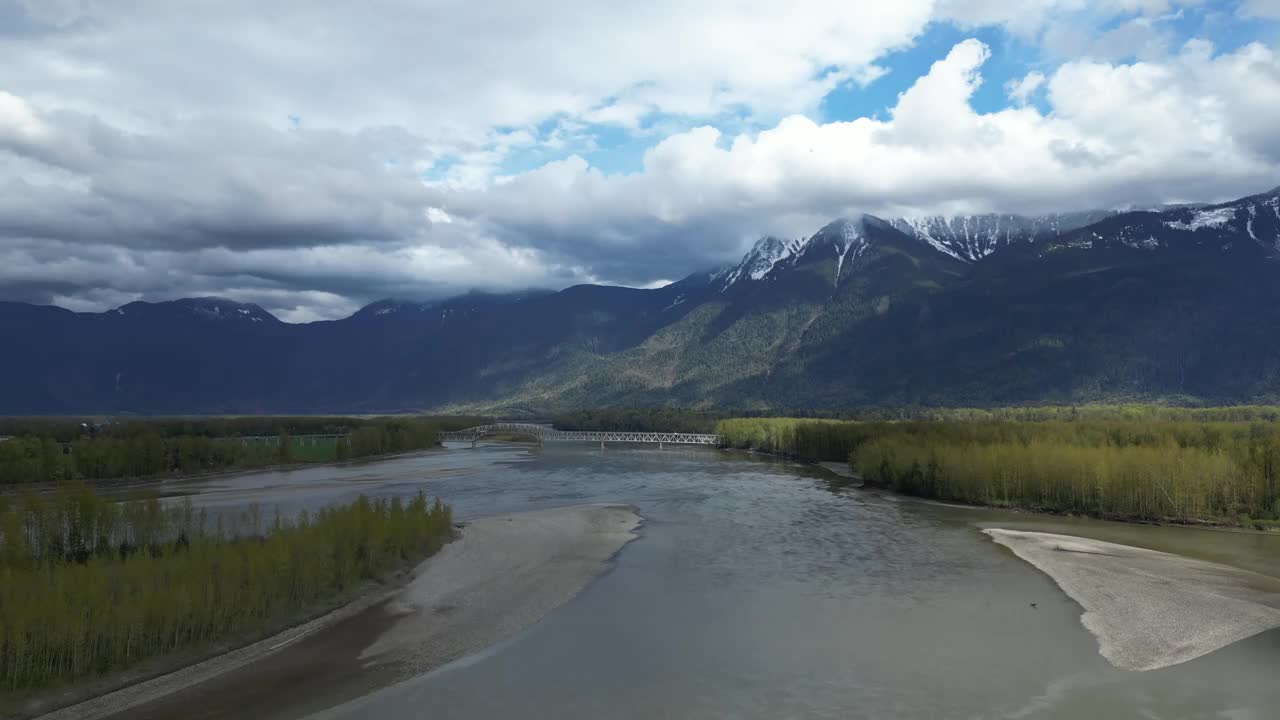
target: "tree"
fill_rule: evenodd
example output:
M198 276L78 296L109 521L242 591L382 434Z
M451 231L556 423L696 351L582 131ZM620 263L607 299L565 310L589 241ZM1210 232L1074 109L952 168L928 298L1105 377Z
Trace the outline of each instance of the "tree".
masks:
M288 432L285 428L281 427L278 432L277 460L282 463L287 463L291 462L293 455L292 439Z

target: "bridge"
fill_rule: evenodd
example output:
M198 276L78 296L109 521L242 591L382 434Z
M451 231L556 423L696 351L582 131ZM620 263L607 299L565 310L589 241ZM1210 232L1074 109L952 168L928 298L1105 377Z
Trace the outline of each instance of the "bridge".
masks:
M496 423L456 431L440 432L437 437L442 441L471 442L473 448L477 440L489 436L501 434L517 434L532 437L540 443L555 442L599 442L603 449L606 442L625 443L657 443L660 448L666 444L681 445L705 445L717 447L723 444L721 436L714 434L652 432L580 431L567 431L557 430L549 426L530 423Z

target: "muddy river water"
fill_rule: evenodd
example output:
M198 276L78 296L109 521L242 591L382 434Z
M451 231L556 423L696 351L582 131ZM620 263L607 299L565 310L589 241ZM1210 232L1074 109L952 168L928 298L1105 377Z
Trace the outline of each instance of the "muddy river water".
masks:
M823 470L713 449L480 446L416 454L373 463L250 474L166 485L165 492L188 495L197 506L233 516L252 504L289 514L365 494L378 497L414 494L420 489L451 504L461 519L587 503L629 503L644 517L638 538L620 550L611 569L536 625L483 652L320 712L326 718L949 718L1217 718L1240 720L1280 717L1280 630L1264 632L1188 662L1148 672L1122 671L1100 656L1098 641L1081 623L1081 607L1044 574L981 531L990 527L1075 535L1195 557L1280 577L1280 536L1138 526L962 508L914 501L878 492L830 489ZM269 714L287 718L293 688Z

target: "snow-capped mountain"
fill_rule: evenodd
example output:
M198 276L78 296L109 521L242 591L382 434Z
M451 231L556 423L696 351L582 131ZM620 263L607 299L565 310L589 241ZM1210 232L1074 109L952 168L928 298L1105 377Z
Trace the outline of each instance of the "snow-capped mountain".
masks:
M838 219L831 222L809 237L785 241L772 237L766 237L757 242L738 264L724 269L713 275L712 280L722 292L742 282L764 280L772 274L808 262L832 258L837 262L832 280L837 286L852 265L873 243L877 232L895 232L887 222L870 215L861 215L854 219Z
M777 269L793 267L808 258L834 257L837 263L833 283L839 284L857 259L879 238L890 237L915 241L962 262L973 263L1004 247L1054 239L1096 222L1117 215L1112 211L1087 211L1031 217L1007 214L905 217L888 220L865 214L852 219L837 219L807 238L784 240L769 235L758 241L739 263L713 274L711 280L722 292L740 283L763 280Z
M357 311L356 315L362 317L383 317L413 313L424 313L433 306L429 303L424 303L393 299L383 299L365 306Z
M869 214L852 219L836 219L810 237L785 240L770 236L759 240L740 262L710 275L710 281L721 293L739 284L766 280L772 274L814 259L835 258L836 268L832 283L839 285L856 262L879 239L906 238L970 265L1003 248L1045 243L1049 252L1054 247L1082 248L1121 245L1141 249L1203 245L1226 249L1234 242L1246 240L1272 255L1280 256L1280 187L1272 191L1223 204L1171 206L1157 210L1126 212L1099 210L1031 216L1000 214L904 217L885 220Z
M1013 245L1051 239L1114 215L1115 211L1087 211L1033 216L1002 214L913 216L894 219L889 223L895 228L957 259L967 262L975 262L1001 248Z
M807 244L807 239L784 240L771 236L765 236L758 241L736 266L727 267L712 275L711 282L719 284L722 290L729 288L740 280L761 280L779 264L795 257Z
M1280 187L1271 191L1222 204L1171 208L1157 212L1133 212L1121 214L1067 234L1044 249L1050 252L1063 248L1086 249L1122 246L1139 250L1202 251L1261 254L1266 257L1280 257Z

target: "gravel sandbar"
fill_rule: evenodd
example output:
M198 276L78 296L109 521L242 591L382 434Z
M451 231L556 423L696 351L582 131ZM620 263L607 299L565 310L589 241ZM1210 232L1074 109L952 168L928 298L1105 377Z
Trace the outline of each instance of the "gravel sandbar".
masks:
M987 528L987 535L1048 575L1083 608L1082 623L1098 640L1100 653L1115 666L1128 670L1147 671L1185 662L1280 625L1280 579L1222 565L1129 546L1067 535Z

